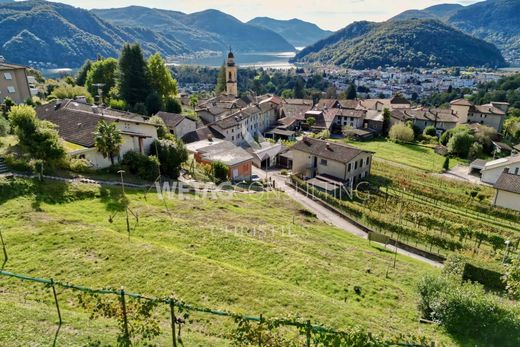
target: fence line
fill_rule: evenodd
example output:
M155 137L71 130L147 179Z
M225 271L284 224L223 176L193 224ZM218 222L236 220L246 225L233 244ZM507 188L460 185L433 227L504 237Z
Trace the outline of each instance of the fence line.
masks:
M225 317L260 323L265 322L274 322L281 326L289 326L301 328L305 328L308 336L311 333L326 333L336 335L345 335L349 333L320 325L313 325L310 321L304 322L285 319L281 319L267 320L261 316L243 315L222 310L218 310L191 305L175 299L169 298L158 298L147 296L140 294L127 292L123 289L119 290L107 289L96 289L64 282L56 281L52 279L32 277L26 275L0 270L0 275L25 281L40 283L50 287L53 289L55 303L59 317L59 325L63 324L57 296L55 289L56 286L93 294L110 295L120 296L124 307L124 297L127 296L131 298L159 302L168 305L172 311L172 330L174 334L176 321L173 312L173 307L190 311L210 314ZM389 346L423 346L422 344L406 343L397 342L399 343L388 343ZM126 310L123 308L124 318L126 322ZM173 347L177 346L175 338L173 340ZM307 347L310 347L310 340L307 338ZM370 337L372 333L367 333Z

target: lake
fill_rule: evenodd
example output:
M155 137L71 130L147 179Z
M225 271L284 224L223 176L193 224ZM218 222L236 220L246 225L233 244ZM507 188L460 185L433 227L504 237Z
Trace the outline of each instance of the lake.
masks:
M268 68L279 69L284 70L294 68L295 64L289 63L289 59L295 56L295 52L266 52L244 53L239 52L235 54L235 60L238 66L243 67ZM220 67L227 58L227 53L220 54L216 54L187 57L178 57L169 59L169 63L175 65L194 65L216 67Z

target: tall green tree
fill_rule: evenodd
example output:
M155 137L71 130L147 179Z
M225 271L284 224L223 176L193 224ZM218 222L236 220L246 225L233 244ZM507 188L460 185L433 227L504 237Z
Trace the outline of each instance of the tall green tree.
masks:
M217 82L215 88L215 92L217 95L222 93L226 91L226 71L225 64L222 64L217 77Z
M95 140L95 146L100 153L106 158L109 157L113 166L114 164L114 157L119 153L123 140L120 132L117 128L115 123L109 123L103 120L98 123L96 130L94 134Z
M305 92L305 85L304 81L302 77L298 76L298 77L295 82L294 91L294 97L298 99L300 99L304 98Z
M351 83L347 89L346 94L346 99L353 100L357 98L357 92L355 84Z
M92 61L91 60L87 60L80 69L77 74L75 80L75 84L80 86L84 86L86 81L87 75L92 65Z
M137 103L144 103L149 93L150 95L150 89L147 77L147 66L141 48L138 44L130 45L125 43L119 59L119 71L118 86L121 97L131 108Z
M151 90L163 99L169 96L175 96L178 92L177 81L174 79L170 70L166 65L165 62L159 53L156 53L149 58L147 63L147 67L148 79L150 84Z
M93 62L89 70L85 81L85 85L90 94L94 96L98 95L98 86L95 86L95 84L105 84L102 88L103 98L102 102L107 98L111 89L116 86L116 82L118 67L118 61L113 58L109 58L101 60Z

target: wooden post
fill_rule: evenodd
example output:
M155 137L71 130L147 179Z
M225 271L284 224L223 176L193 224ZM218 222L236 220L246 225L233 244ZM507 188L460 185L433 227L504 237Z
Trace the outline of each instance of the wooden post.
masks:
M397 239L396 239L394 244L395 250L394 259L393 266L394 270L396 266L397 250Z
M54 282L52 278L50 280L54 298L57 311L59 320L59 325L63 324L62 323L62 319L60 310L58 300L56 291Z
M8 255L6 250L6 246L3 239L2 231L0 229L0 240L2 244L3 251L4 257L4 265L8 260Z
M125 298L125 294L124 289L121 289L120 294L121 303L123 316L124 336L124 346L130 346L130 339L128 327L128 322L127 315Z
M310 347L311 345L311 323L309 319L307 322L307 332L306 341L306 347Z
M176 320L174 308L174 303L173 299L170 298L169 303L170 309L171 321L172 337L173 347L177 347L176 335L175 328L175 324Z

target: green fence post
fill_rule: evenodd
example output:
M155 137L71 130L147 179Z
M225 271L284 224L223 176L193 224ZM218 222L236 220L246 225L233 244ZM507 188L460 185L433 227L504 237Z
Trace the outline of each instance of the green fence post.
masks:
M63 324L62 323L62 319L60 310L58 300L56 291L54 281L52 278L50 280L53 293L54 298L57 311L59 319L59 325Z
M124 337L124 345L126 346L130 346L130 339L128 325L127 313L126 309L125 294L123 287L120 292L120 296L122 309L123 317Z
M176 320L174 308L174 303L173 299L170 298L169 302L171 319L171 323L172 337L173 347L177 347L176 335L175 328L175 324Z
M311 346L311 322L309 319L307 322L307 337L306 346L309 347Z

